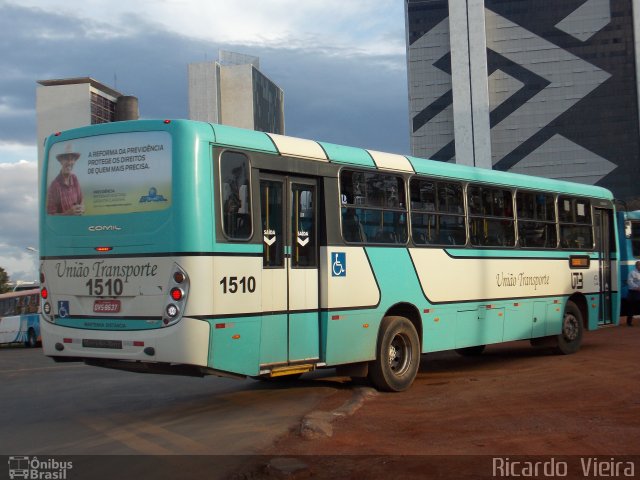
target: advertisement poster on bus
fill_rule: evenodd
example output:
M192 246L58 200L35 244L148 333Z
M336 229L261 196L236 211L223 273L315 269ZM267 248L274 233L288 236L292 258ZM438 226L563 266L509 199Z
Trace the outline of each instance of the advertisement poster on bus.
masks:
M163 210L171 205L171 138L168 132L137 132L105 135L60 142L50 148L47 176L47 213L51 215L90 215L117 214Z

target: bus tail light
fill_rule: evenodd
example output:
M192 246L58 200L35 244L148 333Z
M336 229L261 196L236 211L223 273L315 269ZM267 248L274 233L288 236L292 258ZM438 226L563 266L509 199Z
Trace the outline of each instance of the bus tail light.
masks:
M183 298L184 294L184 293L181 288L175 287L171 289L170 294L172 299L177 302L181 300Z
M174 271L173 278L175 283L180 284L184 281L186 277L185 276L183 272L179 271L175 272Z
M46 281L46 277L44 273L44 265L42 262L40 265L40 280L41 288L40 292L41 300L41 314L43 319L51 323L55 323L54 314L50 297L50 293L47 286Z
M168 289L169 294L166 299L163 314L163 320L162 325L166 327L175 324L181 319L184 312L189 290L189 280L185 271L175 263L171 274Z

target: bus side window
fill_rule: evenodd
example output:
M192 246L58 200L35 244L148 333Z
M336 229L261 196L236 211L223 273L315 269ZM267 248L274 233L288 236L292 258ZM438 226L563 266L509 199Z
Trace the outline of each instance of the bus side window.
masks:
M342 208L342 229L345 240L349 242L366 242L367 238L364 229L357 213L357 209L351 208Z
M410 180L410 189L412 228L413 241L418 245L464 245L466 241L466 236L463 191L461 184L450 182L438 182L428 179L416 178Z
M249 161L246 155L235 152L226 151L221 154L220 165L220 173L222 221L223 231L228 238L236 240L248 240L251 235L251 231L250 184L250 170Z
M404 244L407 240L407 212L404 181L401 176L377 172L364 172L345 170L340 173L340 190L342 209L342 234L345 241L357 243Z
M519 246L526 248L542 248L555 249L557 246L557 235L554 197L552 194L539 192L518 191L516 198L518 225Z
M468 197L470 220L471 244L475 246L508 247L513 247L515 243L514 216L512 198L512 192L506 189L476 185L471 185L468 189Z
M591 250L594 246L593 231L591 213L591 206L589 200L563 196L558 197L558 205L560 225L560 234L561 248L572 249Z
M37 295L33 295L28 298L30 298L29 303L29 308L27 313L38 313L39 299Z

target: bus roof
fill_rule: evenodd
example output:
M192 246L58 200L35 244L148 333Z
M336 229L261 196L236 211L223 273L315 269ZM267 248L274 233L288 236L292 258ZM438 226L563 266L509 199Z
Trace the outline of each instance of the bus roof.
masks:
M588 196L612 200L614 195L608 190L601 187L574 182L480 168L414 157L328 143L243 129L224 125L187 120L135 120L94 125L66 131L49 137L47 141L47 149L59 141L88 136L131 131L154 131L163 130L172 133L190 134L202 138L209 137L211 142L222 147L229 147L278 155L299 157L314 161L327 162L355 167L366 167L398 172L416 173L450 179L479 182L515 187Z
M40 294L40 289L38 288L33 288L29 290L27 290L13 291L1 294L0 295L0 300L20 297L27 296L35 294Z
M424 174L446 178L481 182L526 188L531 188L612 199L613 195L605 188L573 182L480 168L408 156L375 151L283 136L215 124L212 125L216 139L215 143L222 146L244 148L283 155L291 155L321 161L369 167L375 167L379 169Z
M625 211L621 212L626 220L640 220L640 210L636 210L632 211Z

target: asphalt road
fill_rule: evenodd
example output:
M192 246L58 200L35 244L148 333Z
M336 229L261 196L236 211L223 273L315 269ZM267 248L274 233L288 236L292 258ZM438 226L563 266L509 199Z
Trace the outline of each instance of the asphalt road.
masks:
M0 480L8 470L2 457L21 455L61 461L69 454L74 465L66 480L210 478L256 479L261 478L298 478L495 478L490 468L493 456L540 460L559 459L568 461L573 478L605 478L581 475L580 458L632 462L636 476L640 469L640 324L633 327L612 327L586 333L582 349L574 355L560 356L543 349L532 348L524 341L490 346L480 358L461 357L450 351L425 355L413 388L399 394L377 394L353 414L333 418L332 435L309 440L298 433L302 418L311 412L331 414L355 397L360 385L332 377L333 371L319 372L282 385L249 380L160 376L113 371L79 364L57 364L43 356L40 349L0 348ZM272 474L270 468L278 462L285 465Z
M0 455L251 455L259 452L298 424L301 418L320 402L340 389L340 384L324 375L307 380L281 384L251 380L237 380L214 377L197 378L129 373L89 366L79 363L56 363L43 355L41 349L28 349L21 347L1 347L0 352Z

